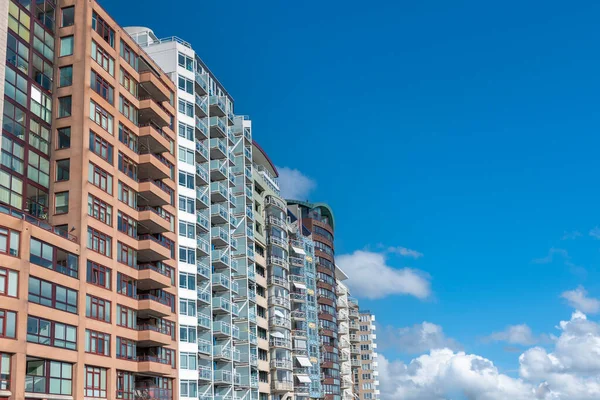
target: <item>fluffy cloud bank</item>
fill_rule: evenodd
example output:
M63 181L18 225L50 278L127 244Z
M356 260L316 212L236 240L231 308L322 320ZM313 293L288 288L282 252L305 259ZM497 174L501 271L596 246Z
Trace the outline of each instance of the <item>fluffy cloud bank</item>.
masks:
M390 361L380 355L379 365L382 399L425 400L446 400L462 396L470 400L594 400L600 399L600 325L587 319L586 315L578 311L572 315L570 320L559 322L560 335L554 343L554 350L550 352L541 347L533 347L524 352L519 358L519 372L517 378L500 373L491 360L477 355L454 351L448 348L434 349L427 354L419 356L407 364L397 361ZM525 339L519 341L527 342L532 339L525 334Z
M276 166L279 173L278 183L280 188L281 196L286 199L303 200L307 200L310 194L316 187L316 182L305 175L299 170L286 167L282 167Z

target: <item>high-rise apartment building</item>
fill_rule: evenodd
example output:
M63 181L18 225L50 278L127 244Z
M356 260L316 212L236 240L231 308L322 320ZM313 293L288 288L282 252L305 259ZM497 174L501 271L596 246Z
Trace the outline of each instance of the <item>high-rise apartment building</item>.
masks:
M0 7L0 33L7 22L0 176L0 262L0 398L109 398L124 399L145 398L170 399L178 395L176 314L177 304L175 251L177 247L175 200L177 196L175 154L175 87L159 68L95 1L68 0L42 1L7 0Z
M349 291L343 281L349 278L340 268L336 266L336 292L338 296L337 301L338 331L338 337L340 372L341 396L342 400L350 400L354 398L353 391L353 385L351 363L351 356L350 327L351 319L350 314L354 312L349 301Z
M234 115L232 98L195 52L191 44L175 37L158 39L149 28L133 27L126 29L164 71L168 73L178 88L178 185L179 253L179 327L181 398L258 400L259 378L259 355L257 334L256 279L254 264L254 214L252 210L252 122L244 117Z
M341 400L341 392L337 313L337 301L334 252L334 220L331 208L323 203L311 203L294 200L287 200L288 206L292 207L301 223L311 233L314 244L314 251L316 271L316 295L317 299L320 348L321 386L325 400Z
M352 320L355 333L351 333L352 353L352 371L354 383L354 392L358 400L368 400L379 399L378 357L377 353L375 315L367 310L358 310L358 302L354 299L350 299Z

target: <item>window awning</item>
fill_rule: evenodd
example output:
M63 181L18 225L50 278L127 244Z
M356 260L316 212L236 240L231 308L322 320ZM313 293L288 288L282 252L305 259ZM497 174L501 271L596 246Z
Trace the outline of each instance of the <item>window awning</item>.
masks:
M305 289L308 287L304 284L299 282L293 282L293 285L297 288L301 289Z
M293 251L298 254L306 255L305 251L303 249L296 247L292 246Z
M276 338L283 338L286 336L283 333L279 332L274 332L269 334L271 335L269 336Z
M307 375L296 375L296 379L297 378L299 382L304 383L311 383L311 380L309 376Z
M285 318L285 316L281 311L277 310L275 310L274 313L274 315L282 318Z
M312 365L310 361L307 357L296 356L296 359L302 367L311 367Z

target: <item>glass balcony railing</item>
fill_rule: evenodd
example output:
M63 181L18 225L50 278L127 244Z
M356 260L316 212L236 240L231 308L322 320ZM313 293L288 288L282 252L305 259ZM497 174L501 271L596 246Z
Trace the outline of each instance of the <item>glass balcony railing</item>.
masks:
M210 186L211 192L212 193L218 193L226 199L228 199L229 195L228 191L227 186L226 186L220 182L212 182Z
M233 375L232 372L224 370L217 370L219 371L214 371L214 381L218 382L222 382L231 383L233 379Z
M197 344L198 342L198 351L201 353L207 354L211 354L212 352L212 345L209 341L202 339L198 339Z
M196 191L196 198L200 201L208 206L208 204L210 204L207 192L205 189L197 188Z
M221 333L225 335L231 335L231 325L228 323L221 321L214 321L213 324L213 331L216 333Z
M220 215L223 219L227 220L229 216L228 210L223 205L219 204L213 204L211 207L211 215L215 216Z
M213 285L220 285L229 289L231 285L231 283L230 279L223 274L221 273L216 273L212 275L212 281Z
M229 232L227 231L221 227L212 227L211 230L211 237L214 238L219 238L224 241L227 242L229 241Z
M215 345L213 349L213 356L216 357L221 357L229 359L233 358L232 357L232 350L231 346L225 345Z
M203 141L196 141L196 152L200 153L205 159L208 159L209 157L209 151L207 145L207 141L205 140L201 140Z
M227 249L222 249L220 250L213 250L211 255L212 263L220 262L226 265L229 265L229 255Z
M204 73L195 73L195 80L196 82L204 91L206 94L208 91L208 74Z
M227 147L225 143L222 139L215 138L211 138L210 141L210 148L213 149L217 149L223 153L223 155L227 156L228 152L227 151Z
M210 329L211 325L211 320L210 316L202 313L197 313L198 322L198 326L199 326L206 329Z
M213 309L221 309L230 312L232 308L232 305L230 301L226 299L218 297L214 297L216 298L213 298Z
M209 229L210 225L210 224L209 220L207 216L201 213L198 213L197 216L197 224L204 228L205 229Z
M210 276L210 269L208 265L204 262L204 258L197 260L197 273L207 278L211 277Z
M207 240L202 237L198 236L197 239L197 244L198 248L204 252L204 253L208 254L210 249L210 245Z
M205 302L206 303L210 303L211 298L211 294L210 291L202 288L197 287L197 295L198 299Z
M239 327L235 326L233 326L232 329L232 337L235 339L239 339L240 337L240 331Z
M198 368L198 373L199 379L204 380L212 380L213 374L213 372L211 368L210 367L200 366Z
M197 118L197 116L195 120L196 124L195 125L197 130L198 130L203 138L208 138L208 127L206 122L206 118Z

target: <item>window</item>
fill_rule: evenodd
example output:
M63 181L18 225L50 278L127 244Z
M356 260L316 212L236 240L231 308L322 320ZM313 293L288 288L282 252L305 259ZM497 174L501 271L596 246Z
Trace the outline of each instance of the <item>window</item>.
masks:
M194 117L194 105L190 102L186 101L182 99L178 99L178 108L179 112L188 116L189 117Z
M125 327L132 329L137 329L137 311L121 305L117 305L117 325Z
M123 59L137 71L138 69L138 57L136 53L122 40L120 42L120 54Z
M133 77L129 74L122 68L120 70L120 84L130 93L135 97L137 98L138 94L138 84Z
M61 128L57 129L57 135L58 139L57 141L58 145L57 149L63 149L70 148L71 131L71 127L63 127L65 128Z
M99 188L108 193L112 195L113 177L105 171L90 162L88 173L88 181Z
M53 65L35 53L33 53L32 56L33 78L39 85L47 91L50 92L52 91L53 77Z
M70 86L72 85L73 73L73 67L71 64L70 66L66 66L62 67L59 68L59 87L65 87Z
M29 277L28 294L28 300L33 303L39 304L48 307L72 313L77 313L78 305L78 292L60 285L31 276Z
M11 379L10 374L10 354L4 353L0 353L0 390L10 390L10 381Z
M18 279L19 275L17 271L9 270L4 268L0 268L0 296L17 297L18 289Z
M180 355L180 365L181 369L194 370L194 372L197 368L197 353L191 353L181 352Z
M89 353L99 354L105 356L110 356L110 335L108 334L86 329L85 334L85 351Z
M14 136L24 140L26 131L26 122L27 118L24 112L18 107L8 102L4 102L3 117L2 129L3 129ZM5 84L5 93L7 88Z
M34 12L36 17L43 23L46 28L53 32L55 27L55 8L52 1L44 0L37 0Z
M128 119L132 122L137 125L138 121L138 111L127 99L120 95L119 98L119 111Z
M113 116L101 107L94 102L95 101L90 100L90 119L92 120L101 127L105 130L112 135L114 127L113 128L114 123Z
M49 96L43 93L34 86L31 86L30 103L30 108L32 113L47 123L50 124L52 117L52 98ZM8 76L10 68L7 68L6 71L7 76Z
M61 27L66 27L74 25L74 6L72 6L68 7L62 8L61 12L62 14Z
M114 76L114 59L100 46L96 42L92 40L91 51L91 57L105 70L112 76Z
M73 54L74 37L72 36L67 36L65 37L61 37L60 40L60 51L59 55L60 57L64 56L68 56Z
M118 210L118 230L126 234L131 237L137 238L137 228L138 222L131 217L125 214Z
M107 398L107 369L103 368L97 367L86 366L86 373L85 390L84 394L86 398Z
M104 223L109 226L112 226L112 206L90 194L88 194L88 214L94 218Z
M116 386L117 388L116 395L117 399L124 399L133 400L135 388L134 383L134 374L130 372L121 371L117 371L117 382Z
M104 300L94 296L86 295L86 317L105 322L110 323L111 319L111 305L110 301Z
M179 160L183 162L193 166L195 161L195 154L194 150L191 150L181 146L179 146L179 150L178 154Z
M194 239L195 237L195 224L183 221L179 221L179 236L186 237Z
M179 246L179 261L182 262L190 264L195 264L196 262L196 251L194 248L182 247L184 246Z
M32 358L27 357L26 368L25 392L40 393L45 393L72 396L72 373L73 371L72 364L64 362Z
M19 255L20 233L17 231L11 230L6 228L0 227L0 253L5 254L16 257Z
M180 342L196 343L196 327L194 326L180 325Z
M195 184L195 180L194 175L183 171L179 171L179 185L182 186L186 187L190 189L194 189Z
M49 160L39 155L31 150L29 150L28 155L29 159L28 164L27 174L28 178L34 181L47 188L49 187L49 177L50 167Z
M49 154L50 140L50 129L44 125L38 122L33 119L30 119L30 126L29 143L34 147L40 151L47 155Z
M117 337L117 344L116 357L120 359L136 360L137 355L137 346L136 342L122 337Z
M114 89L102 76L98 74L92 69L90 76L90 84L92 89L111 104L113 104L114 96Z
M69 192L67 191L65 192L59 192L55 194L55 214L63 214L68 213L69 203Z
M78 256L67 252L60 248L56 248L49 244L40 241L32 237L30 240L30 262L45 268L51 269L66 275L76 278L78 277Z
M131 277L121 273L117 273L117 293L133 298L137 298L137 281Z
M30 38L30 32L29 28L30 24L30 18L28 14L24 11L19 8L14 1L11 1L9 5L9 10L8 27L18 34L19 36L27 42L29 42Z
M196 304L194 300L188 299L180 299L180 305L179 314L194 317L196 316Z
M27 86L28 88L27 80L11 68L6 68L5 73L5 95L12 99L22 106L27 108Z
M4 135L2 137L1 164L4 166L22 175L24 171L24 147L16 142L16 141Z
M72 97L70 96L66 96L58 99L58 118L67 117L71 115Z
M56 181L65 181L70 179L70 159L64 159L62 160L57 160L56 163Z
M191 198L190 198L180 195L179 198L179 209L180 211L184 211L190 213L194 213L195 211L195 200Z
M194 142L195 138L194 127L181 122L178 125L178 133L180 137L187 139Z
M7 52L6 59L8 64L12 64L19 70L25 74L28 75L29 66L28 62L29 58L29 50L27 46L21 42L10 32L8 32L7 39Z
M119 151L118 160L118 166L119 170L132 179L136 181L138 180L138 166L135 162L125 155Z
M188 70L189 71L193 71L194 69L194 60L190 57L189 57L182 53L178 53L178 65Z
M197 383L196 381L186 380L181 380L180 383L180 396L183 397L197 397Z
M87 247L92 250L104 255L108 257L112 257L112 238L105 234L90 227L88 227L87 234Z
M182 288L191 290L195 290L196 288L196 278L195 274L187 274L189 273L180 272L179 275L179 287Z
M179 74L178 81L178 88L190 94L194 94L194 82L180 75Z
M111 164L113 163L113 146L99 135L92 131L90 131L90 137L89 142L90 150L97 155L103 159Z
M138 153L138 136L128 128L119 123L119 141L125 144L128 148L137 153Z
M118 242L117 255L118 261L131 267L137 268L137 251L131 248L120 242Z
M16 338L16 313L11 311L0 309L0 338L12 338L12 339Z
M361 344L360 346L360 350L363 351L369 351L370 349L370 345L368 344Z
M120 201L126 204L132 208L137 209L137 193L131 188L125 184L120 181L118 183L118 197Z
M72 350L76 350L76 333L77 327L41 318L31 316L27 316L27 341L33 343L68 349Z
M98 15L94 10L92 18L92 29L98 33L111 47L114 47L114 30L110 27L108 23L98 16Z
M88 260L87 263L87 282L91 284L105 288L111 290L111 269L102 265L96 263L92 261Z

